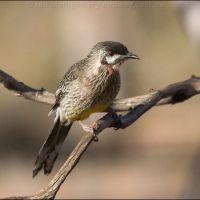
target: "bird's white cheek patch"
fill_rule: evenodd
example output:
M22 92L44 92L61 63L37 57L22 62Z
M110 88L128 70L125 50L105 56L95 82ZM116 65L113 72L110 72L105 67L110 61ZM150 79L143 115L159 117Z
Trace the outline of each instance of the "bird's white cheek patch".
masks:
M113 64L120 56L121 55L115 55L111 56L107 56L106 59L107 63L109 64Z

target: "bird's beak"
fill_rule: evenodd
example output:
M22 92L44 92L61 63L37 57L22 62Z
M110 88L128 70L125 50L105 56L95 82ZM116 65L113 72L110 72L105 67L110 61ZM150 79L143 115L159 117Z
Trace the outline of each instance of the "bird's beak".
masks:
M136 55L130 52L128 52L124 57L128 59L135 59L139 60L140 58Z
M115 61L115 64L119 62L124 61L130 59L135 59L139 60L140 58L136 55L130 52L127 53L127 54L119 56Z

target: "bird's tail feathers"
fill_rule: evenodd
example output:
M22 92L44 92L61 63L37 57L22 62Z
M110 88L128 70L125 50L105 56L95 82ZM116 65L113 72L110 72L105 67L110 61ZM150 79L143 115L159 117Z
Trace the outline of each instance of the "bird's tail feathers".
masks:
M37 157L36 161L34 165L33 174L33 176L34 178L43 167L44 173L45 174L49 174L51 171L53 167L55 161L58 155L64 141L72 125L72 123L65 125L60 123L60 119L58 117L51 132L46 140L42 146Z

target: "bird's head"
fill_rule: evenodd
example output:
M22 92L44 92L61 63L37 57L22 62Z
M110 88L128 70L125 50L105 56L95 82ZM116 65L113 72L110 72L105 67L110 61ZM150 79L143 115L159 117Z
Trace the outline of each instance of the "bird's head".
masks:
M140 58L136 55L128 51L128 49L122 44L118 42L110 41L103 41L105 42L100 42L95 45L90 52L88 56L89 57L96 61L96 63L100 63L96 66L101 67L106 67L108 71L109 75L110 75L114 72L112 71L118 70L120 65L127 60L132 59L138 59Z

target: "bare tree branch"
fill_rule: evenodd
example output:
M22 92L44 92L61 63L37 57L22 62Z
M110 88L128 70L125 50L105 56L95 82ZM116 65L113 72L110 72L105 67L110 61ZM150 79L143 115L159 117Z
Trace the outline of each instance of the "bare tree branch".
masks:
M0 82L3 86L9 90L14 91L15 95L21 97L38 102L46 104L53 105L55 101L55 95L42 88L40 89L35 89L27 85L22 82L17 81L16 79L4 72L4 71L0 70ZM169 95L165 95L169 97L163 97L163 99L159 102L156 104L159 105L173 104L178 103L184 101L193 96L199 93L199 77L197 77L193 75L190 79L177 83L175 83L176 87L172 84L168 86L168 90L166 90L166 94L168 91L170 92L175 88L176 91L173 94ZM146 94L141 96L133 97L122 99L116 99L111 106L111 108L117 112L120 111L128 111L132 109L136 106L140 104L142 100L146 98ZM148 96L150 94L147 94L147 98ZM190 80L192 79L193 81Z
M128 111L124 116L118 116L110 112L109 112L95 123L95 131L94 129L96 135L100 134L103 130L107 128L112 127L116 129L123 129L129 126L134 123L137 119L154 106L157 105L173 104L182 102L200 93L200 77L193 76L185 81L178 82L170 85L160 90L151 92L148 94L141 96L115 100L111 106L112 109L116 111ZM62 184L70 173L74 168L84 153L90 145L95 139L95 135L90 133L86 133L72 152L67 160L54 177L46 188L31 196L19 197L13 197L19 199L54 199L58 191ZM55 100L54 95L50 93L43 89L39 90L34 89L18 81L9 75L2 71L0 71L0 81L7 89L15 91L19 95L31 100L48 104L52 104Z
M17 81L16 79L4 72L5 71L0 70L0 82L3 86L9 90L10 90L14 91L16 96L23 96L24 98L38 102L52 105L55 101L55 95L49 92L42 88L40 89L35 89L30 87L26 85L22 82Z

